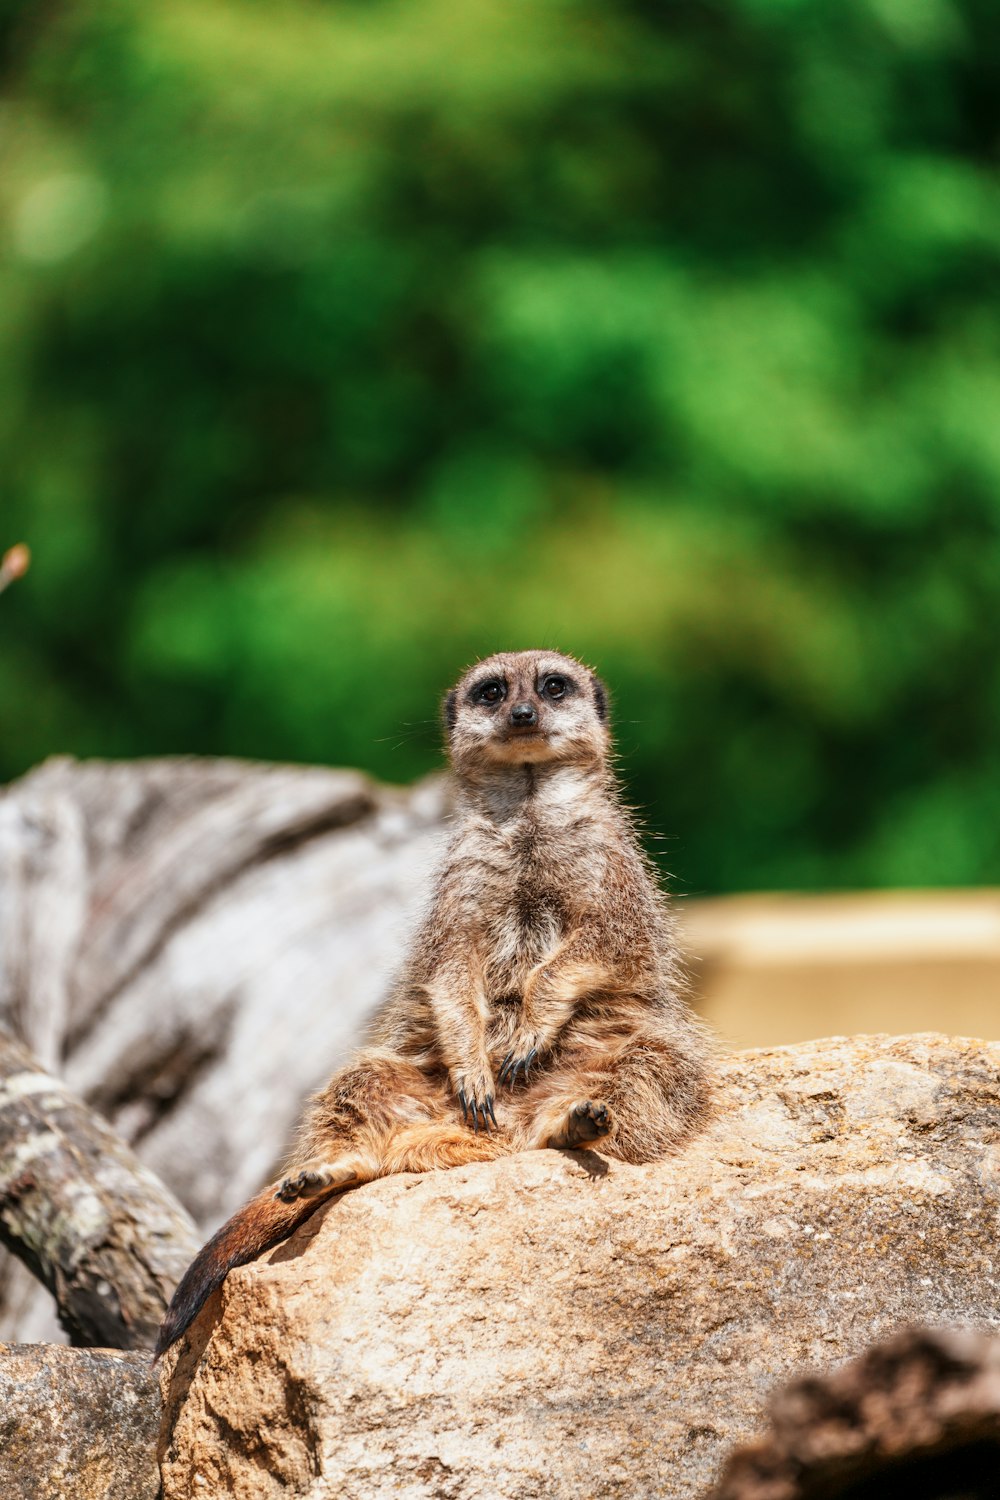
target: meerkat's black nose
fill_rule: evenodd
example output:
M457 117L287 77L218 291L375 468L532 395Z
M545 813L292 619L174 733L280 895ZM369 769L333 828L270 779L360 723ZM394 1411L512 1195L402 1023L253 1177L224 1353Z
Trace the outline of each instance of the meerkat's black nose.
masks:
M536 710L529 702L522 702L513 707L510 714L510 722L516 726L535 726L538 721L538 715Z

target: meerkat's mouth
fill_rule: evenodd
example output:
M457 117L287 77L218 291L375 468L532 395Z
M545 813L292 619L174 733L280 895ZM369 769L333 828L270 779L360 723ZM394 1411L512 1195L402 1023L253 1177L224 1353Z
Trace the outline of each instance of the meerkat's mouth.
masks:
M512 726L505 731L500 741L501 746L529 745L536 748L548 747L551 742L551 735L546 731L536 727L528 726L524 727Z
M541 763L560 758L557 742L550 733L535 729L510 733L493 741L487 752L490 759L497 763L518 766L528 763Z

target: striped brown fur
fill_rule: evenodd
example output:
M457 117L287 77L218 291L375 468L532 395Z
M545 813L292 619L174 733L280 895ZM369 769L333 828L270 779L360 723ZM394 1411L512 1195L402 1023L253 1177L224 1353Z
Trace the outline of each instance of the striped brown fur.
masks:
M284 1178L242 1208L199 1254L181 1282L160 1333L158 1354L180 1336L230 1267L246 1263L282 1239L330 1195L381 1176L481 1161L527 1148L595 1146L602 1154L631 1162L650 1161L676 1148L702 1123L709 1109L708 1044L686 1001L671 916L619 796L611 764L605 688L587 667L555 652L535 651L494 656L472 667L445 701L445 726L459 796L455 824L428 910L391 995L376 1017L367 1043L311 1102Z

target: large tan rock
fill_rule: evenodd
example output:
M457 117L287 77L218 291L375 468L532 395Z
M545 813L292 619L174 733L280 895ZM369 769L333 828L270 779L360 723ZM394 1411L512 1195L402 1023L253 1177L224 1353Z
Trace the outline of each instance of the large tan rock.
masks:
M713 1481L727 1448L758 1430L768 1390L795 1371L832 1365L906 1322L994 1324L1000 1319L1000 1045L926 1037L837 1039L739 1055L724 1067L719 1118L680 1158L633 1168L586 1155L541 1152L426 1176L401 1176L362 1188L325 1208L264 1262L237 1271L204 1310L178 1360L165 1368L164 1500L210 1495L378 1500L382 1497L694 1497Z
M46 1345L15 1346L0 1344L0 1494L7 1500L157 1500L156 1440L159 1421L159 1394L149 1355L105 1349L75 1349Z

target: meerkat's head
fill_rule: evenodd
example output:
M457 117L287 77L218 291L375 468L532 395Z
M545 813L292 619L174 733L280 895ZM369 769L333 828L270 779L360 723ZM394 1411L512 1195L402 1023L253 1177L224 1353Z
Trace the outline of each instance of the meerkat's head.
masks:
M599 678L580 662L555 652L537 650L491 656L470 668L444 700L444 719L449 753L455 769L462 775L489 766L603 761L608 752L607 693Z

